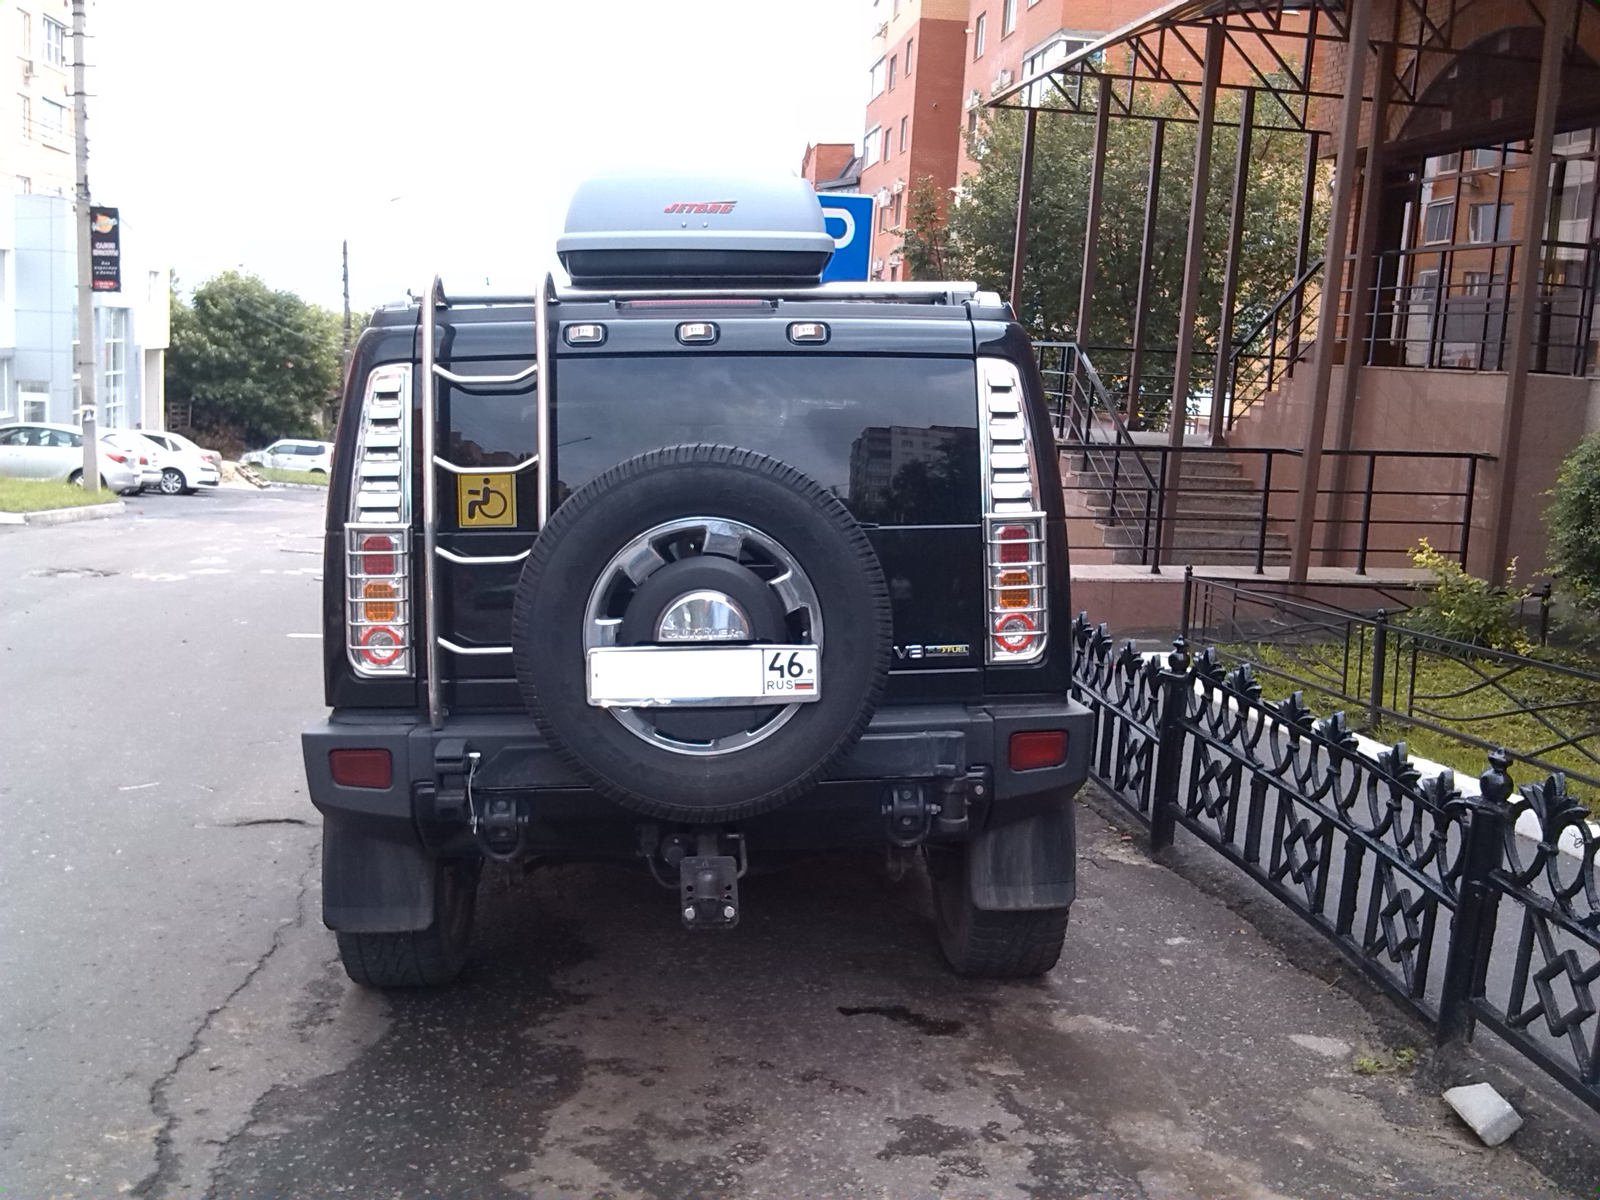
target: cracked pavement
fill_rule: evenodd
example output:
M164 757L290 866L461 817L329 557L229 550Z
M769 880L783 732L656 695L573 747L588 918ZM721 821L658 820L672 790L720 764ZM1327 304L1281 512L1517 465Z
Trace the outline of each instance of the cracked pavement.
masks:
M1293 937L1253 925L1220 886L1150 862L1125 832L1085 809L1080 894L1062 963L1047 980L1023 985L961 982L940 965L921 875L891 884L874 856L813 864L746 880L744 923L731 935L684 934L668 897L642 874L606 864L486 874L472 961L456 987L383 998L348 984L319 916L317 815L305 799L297 732L320 708L319 642L288 635L315 631L320 588L309 558L321 514L316 494L222 494L137 501L127 518L0 535L0 694L6 697L0 792L8 836L0 846L0 1188L17 1197L555 1197L1562 1196L1580 1194L1584 1172L1530 1162L1517 1149L1575 1135L1567 1111L1534 1105L1528 1130L1497 1151L1482 1148L1438 1100L1436 1057L1417 1030L1342 991ZM1419 1067L1356 1074L1358 1055L1389 1062L1407 1045L1421 1051Z

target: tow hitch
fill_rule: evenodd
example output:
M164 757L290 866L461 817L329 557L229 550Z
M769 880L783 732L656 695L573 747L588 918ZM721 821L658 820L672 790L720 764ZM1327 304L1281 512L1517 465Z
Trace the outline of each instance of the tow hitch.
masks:
M655 863L657 856L669 869L676 866L678 874L677 894L682 922L687 929L731 929L738 923L740 912L737 881L748 869L743 834L722 834L715 831L670 834L656 843L657 826L646 826L641 829L641 849L658 881L673 886L657 874ZM721 853L723 839L733 842L738 856Z

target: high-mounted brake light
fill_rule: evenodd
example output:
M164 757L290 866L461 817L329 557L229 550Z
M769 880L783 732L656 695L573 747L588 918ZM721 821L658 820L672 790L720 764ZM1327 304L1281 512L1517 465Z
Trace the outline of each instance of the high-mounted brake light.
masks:
M983 359L978 363L984 459L983 471L987 586L990 635L987 641L987 662L997 665L1028 664L1042 657L1046 642L1045 522L1020 373L1012 363L999 359Z
M349 523L346 527L346 654L357 674L376 677L412 676L411 560L409 439L411 399L410 368L407 364L377 367L367 379L353 473Z

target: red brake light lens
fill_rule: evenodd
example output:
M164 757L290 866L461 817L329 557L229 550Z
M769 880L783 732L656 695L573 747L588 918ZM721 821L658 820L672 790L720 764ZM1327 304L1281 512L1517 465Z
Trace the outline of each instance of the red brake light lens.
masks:
M364 563L363 573L367 575L393 575L395 571L395 562L393 554L396 545L391 537L380 535L366 537L361 544Z
M1065 763L1067 756L1068 734L1058 729L1018 732L1011 735L1009 743L1009 764L1013 771L1033 770L1059 766Z
M113 462L125 464L127 460L126 456L120 453L107 451L104 455Z
M342 786L373 788L388 788L392 782L392 764L390 750L378 748L334 749L329 752L329 765L334 782Z
M1009 525L999 529L995 538L999 543L999 561L1003 564L1020 563L1027 562L1029 558L1029 532L1025 526Z

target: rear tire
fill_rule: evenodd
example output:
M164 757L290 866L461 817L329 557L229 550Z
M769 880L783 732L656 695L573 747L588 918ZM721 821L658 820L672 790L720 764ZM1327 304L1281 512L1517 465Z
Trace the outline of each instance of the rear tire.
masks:
M339 932L336 936L341 959L348 976L360 986L380 989L430 987L449 983L457 977L465 965L470 944L481 863L476 861L440 861L435 864L433 924L427 930L396 933Z
M1061 956L1070 908L995 911L976 908L972 900L965 847L926 847L925 856L932 885L936 928L941 949L954 972L965 977L1001 979L1028 978L1044 975L1054 967Z
M158 487L162 494L172 496L186 493L188 490L184 476L178 469L169 467L163 470Z

